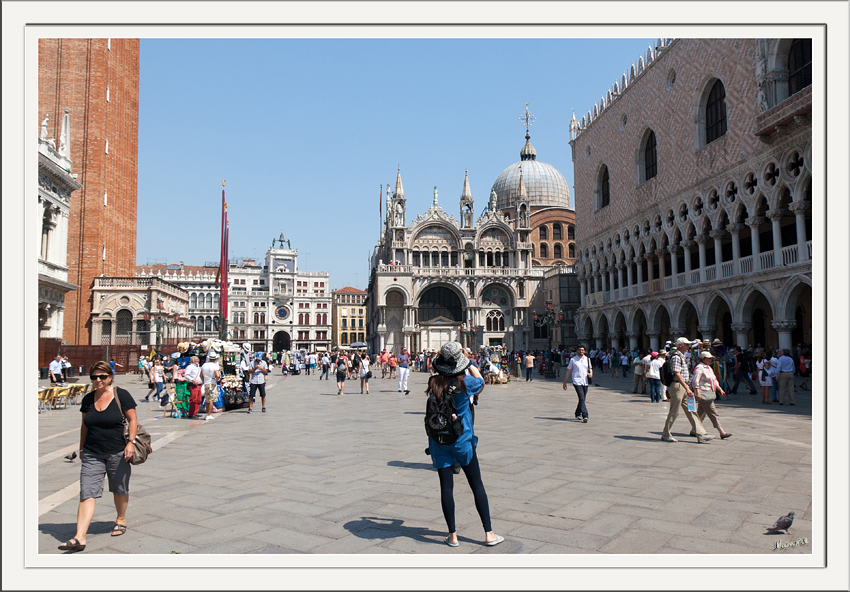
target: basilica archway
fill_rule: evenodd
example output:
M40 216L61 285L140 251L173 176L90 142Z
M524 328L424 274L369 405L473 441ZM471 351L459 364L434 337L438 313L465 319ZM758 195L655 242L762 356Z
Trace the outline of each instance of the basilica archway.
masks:
M419 324L422 328L422 343L424 348L439 350L443 343L452 340L458 340L460 327L464 320L465 314L462 297L452 287L445 285L435 285L423 291L420 295L417 309ZM388 318L387 330L390 330Z
M287 331L279 331L275 333L273 341L273 351L287 351L291 349L291 337Z

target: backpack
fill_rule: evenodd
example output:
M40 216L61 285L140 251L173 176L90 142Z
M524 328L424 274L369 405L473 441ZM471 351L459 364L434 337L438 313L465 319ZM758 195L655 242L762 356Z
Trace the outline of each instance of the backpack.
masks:
M660 369L660 380L664 385L669 387L674 381L674 374L671 368L670 360L669 360L663 364Z
M429 390L424 421L427 435L440 445L453 445L464 430L461 419L457 415L457 411L454 399L454 393L458 390L454 385L450 385L444 394L441 401L438 401L434 393Z

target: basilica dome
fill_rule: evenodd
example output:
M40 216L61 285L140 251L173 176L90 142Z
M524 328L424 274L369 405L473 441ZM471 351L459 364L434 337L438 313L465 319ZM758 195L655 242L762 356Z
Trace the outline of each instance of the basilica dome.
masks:
M493 184L492 189L496 194L496 210L514 207L520 193L520 173L521 171L524 186L531 206L557 206L571 208L570 195L568 185L563 175L551 165L536 160L536 151L530 142L530 136L526 133L526 143L520 153L521 161L510 166L503 171Z

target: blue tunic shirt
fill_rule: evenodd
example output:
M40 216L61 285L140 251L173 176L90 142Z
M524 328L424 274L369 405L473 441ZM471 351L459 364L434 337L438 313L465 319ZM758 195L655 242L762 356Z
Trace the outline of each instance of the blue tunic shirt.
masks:
M464 381L465 388L453 395L458 416L461 420L464 430L453 445L440 445L429 436L428 438L433 467L437 469L450 467L456 462L462 466L466 466L471 462L474 450L477 445L478 438L474 436L469 397L478 394L484 387L484 379L471 376L465 376Z

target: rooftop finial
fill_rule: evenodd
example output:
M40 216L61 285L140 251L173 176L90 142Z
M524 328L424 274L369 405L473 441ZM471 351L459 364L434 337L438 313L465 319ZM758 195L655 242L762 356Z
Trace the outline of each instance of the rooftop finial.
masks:
M526 129L526 140L530 139L529 129L536 119L536 117L531 114L528 109L528 103L526 103L526 107L524 112L519 119L524 125Z

